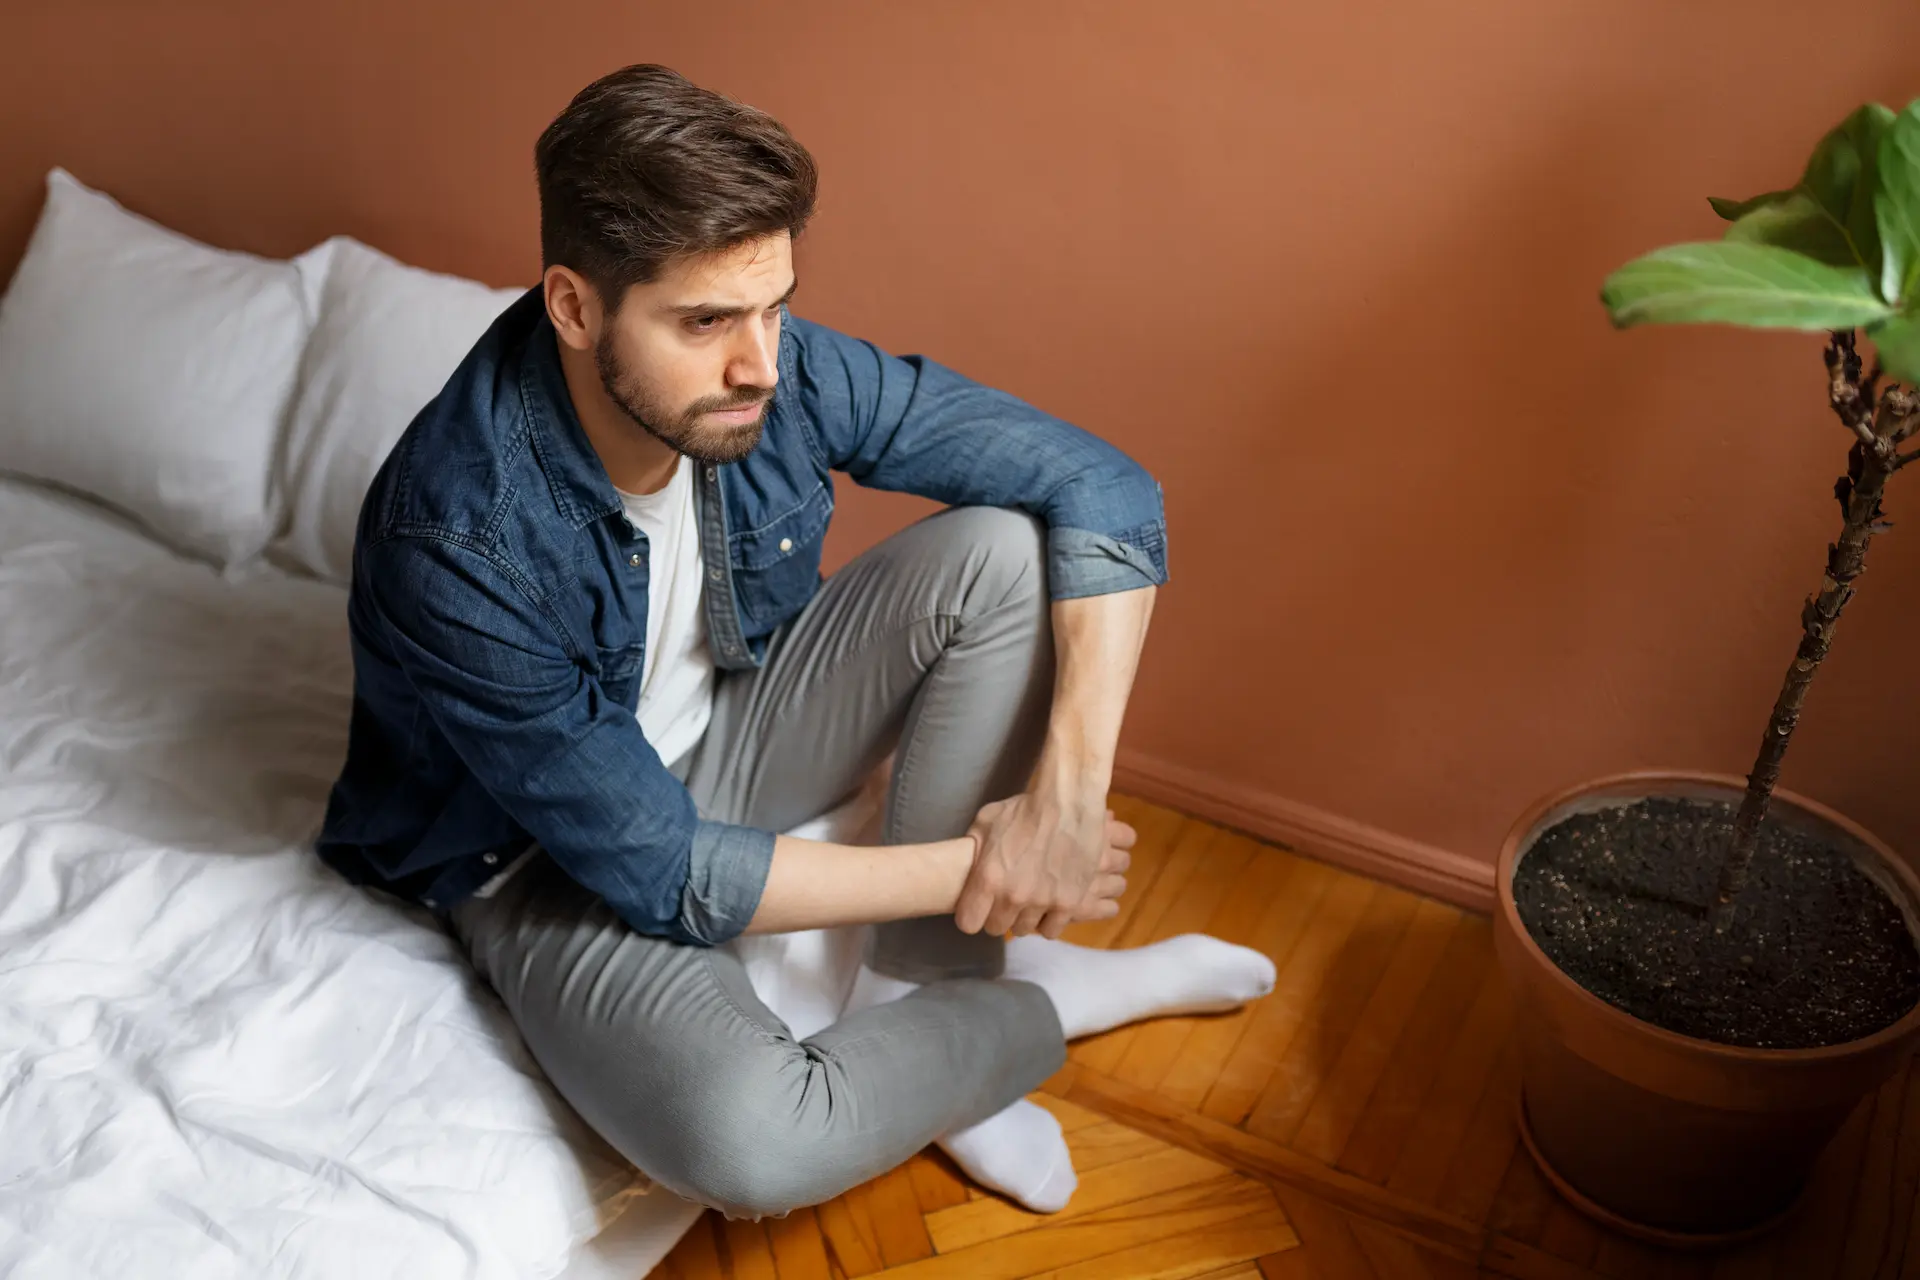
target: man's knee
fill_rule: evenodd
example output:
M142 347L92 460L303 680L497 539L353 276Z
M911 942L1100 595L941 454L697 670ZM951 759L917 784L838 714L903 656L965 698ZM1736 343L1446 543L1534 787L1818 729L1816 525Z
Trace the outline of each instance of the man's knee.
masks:
M739 1052L708 1062L697 1079L684 1079L650 1107L653 1139L648 1145L659 1166L645 1171L682 1194L737 1218L776 1217L796 1208L825 1201L880 1171L861 1163L870 1148L851 1128L851 1109L832 1105L839 1086L829 1065L801 1044L741 1043Z
M1044 602L1047 598L1047 530L1043 521L1020 510L994 507L968 507L947 513L954 522L956 537L973 568L968 595L970 609L983 610L1021 602Z
M734 1218L780 1217L796 1208L823 1202L864 1181L873 1171L855 1167L847 1146L823 1134L807 1135L795 1116L778 1113L763 1101L737 1101L735 1105L714 1108L686 1135L684 1185L677 1190Z

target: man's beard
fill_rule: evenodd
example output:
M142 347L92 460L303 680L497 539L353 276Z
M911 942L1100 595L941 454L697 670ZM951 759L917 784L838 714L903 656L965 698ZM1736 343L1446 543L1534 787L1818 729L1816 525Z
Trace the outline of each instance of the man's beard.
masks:
M607 394L638 426L679 453L700 463L723 464L737 462L751 454L760 441L766 418L765 410L749 424L720 426L703 425L700 420L705 413L746 407L771 401L771 394L766 388L741 388L733 395L702 398L676 411L657 403L638 378L622 367L613 347L611 325L601 335L594 352L596 367Z

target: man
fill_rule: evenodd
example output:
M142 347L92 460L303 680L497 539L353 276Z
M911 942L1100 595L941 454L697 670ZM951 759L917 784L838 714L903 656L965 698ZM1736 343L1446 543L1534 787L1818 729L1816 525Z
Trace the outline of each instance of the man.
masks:
M1134 834L1104 809L1115 744L1165 557L1160 490L1136 464L1092 436L924 359L903 359L790 315L793 243L815 206L810 155L774 120L655 66L631 66L588 86L546 130L536 148L545 277L502 315L397 444L364 499L349 607L357 688L347 757L318 847L333 868L444 913L562 1095L653 1180L732 1215L776 1214L838 1194L938 1139L973 1176L1040 1210L1061 1208L1075 1183L1058 1125L1023 1097L1062 1063L1064 1040L1147 1015L1233 1006L1270 989L1273 966L1258 954L1197 935L1114 954L1053 941L1069 922L1113 915ZM724 942L739 934L857 923L879 926L844 1018L802 1043L760 1002ZM820 580L835 472L953 504ZM846 847L779 836L845 798L893 752L884 848Z

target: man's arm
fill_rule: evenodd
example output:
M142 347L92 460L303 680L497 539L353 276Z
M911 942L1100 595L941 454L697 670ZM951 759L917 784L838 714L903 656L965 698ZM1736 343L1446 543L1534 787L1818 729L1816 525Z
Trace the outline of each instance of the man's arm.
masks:
M1067 905L1082 899L1099 873L1101 841L1118 737L1157 592L1148 588L1055 602L1052 607L1056 654L1055 693L1047 738L1028 791L983 811L973 830L982 845L956 909L956 923L963 931L1025 934L1037 931L1054 938L1076 917Z
M740 933L756 909L775 845L771 833L702 819L685 787L666 769L630 710L607 695L596 677L571 656L560 623L517 571L475 544L430 536L401 536L374 542L356 556L356 625L364 626L405 675L429 717L487 793L578 883L596 893L635 931L697 945L714 945Z
M998 390L981 385L923 356L895 357L870 344L805 321L792 321L795 355L792 369L805 426L815 434L827 462L870 487L910 492L946 503L1014 507L1042 517L1048 525L1048 582L1058 658L1053 716L1039 768L1028 793L984 810L974 828L983 846L955 918L964 930L1060 933L1071 905L1097 872L1102 814L1119 732L1157 588L1167 580L1164 510L1159 487L1143 468L1107 442Z
M894 357L874 345L797 318L790 320L792 393L824 462L867 487L911 493L952 505L996 506L1023 510L1046 521L1048 589L1055 602L1163 585L1167 579L1164 511L1159 487L1145 469L1112 445L1003 391L987 387L922 356Z
M975 862L977 844L973 837L915 845L871 847L842 845L779 836L760 903L744 932L755 934L891 921L952 913ZM1062 914L1073 920L1108 919L1117 912L1135 833L1102 810L1094 838L1100 847L1098 867L1079 898Z

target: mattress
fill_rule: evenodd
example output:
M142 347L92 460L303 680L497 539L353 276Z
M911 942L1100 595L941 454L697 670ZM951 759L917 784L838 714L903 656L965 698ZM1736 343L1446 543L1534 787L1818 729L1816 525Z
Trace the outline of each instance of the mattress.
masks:
M527 1054L505 1013L431 916L338 880L309 848L344 747L352 685L341 588L264 569L232 576L174 555L101 507L29 482L0 477L0 1274L13 1278L246 1277L637 1277L671 1246L699 1210L642 1184L557 1096ZM756 984L801 1035L833 1020L857 962L859 934L831 931L741 943ZM820 824L814 833L844 832L872 814L871 793Z

